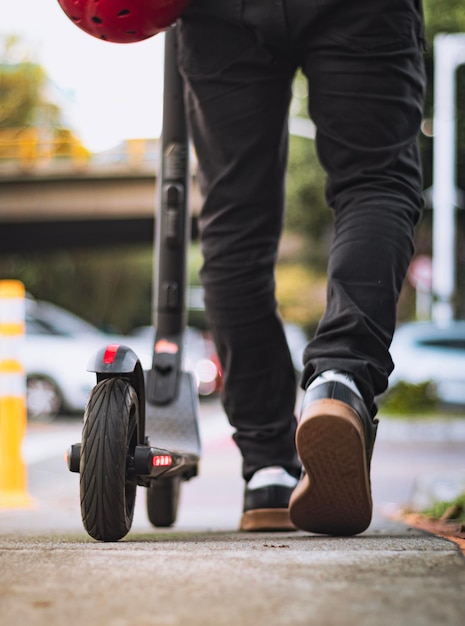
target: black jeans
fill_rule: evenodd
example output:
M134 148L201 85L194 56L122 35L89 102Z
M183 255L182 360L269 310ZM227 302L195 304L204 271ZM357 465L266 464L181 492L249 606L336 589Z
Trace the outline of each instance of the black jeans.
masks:
M205 200L199 222L204 263L201 273L207 313L225 374L223 402L244 460L243 475L247 479L261 466L282 465L295 475L298 471L294 442L295 378L275 299L274 269L283 222L285 175L288 145L288 114L293 76L299 66L309 82L310 115L317 128L316 143L319 157L327 175L327 203L334 210L335 228L328 270L327 310L304 353L303 388L325 369L345 370L353 375L373 416L376 411L375 396L385 390L393 365L388 351L395 325L397 300L413 251L413 231L422 210L422 182L417 137L422 114L424 83L422 48L423 27L419 0L195 0L178 25L179 63L184 78L188 120L199 162L199 181Z

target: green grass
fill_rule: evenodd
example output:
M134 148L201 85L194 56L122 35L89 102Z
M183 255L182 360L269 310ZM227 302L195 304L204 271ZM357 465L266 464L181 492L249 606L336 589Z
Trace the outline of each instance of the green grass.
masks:
M423 514L431 518L439 520L439 519L444 520L452 521L465 524L465 492L454 499L450 501L439 501L435 503L429 508L423 511Z
M407 415L420 414L423 416L437 413L439 406L439 400L437 396L434 384L430 381L426 381L422 383L414 384L403 381L399 381L396 385L392 386L380 400L380 409L384 414L393 415Z

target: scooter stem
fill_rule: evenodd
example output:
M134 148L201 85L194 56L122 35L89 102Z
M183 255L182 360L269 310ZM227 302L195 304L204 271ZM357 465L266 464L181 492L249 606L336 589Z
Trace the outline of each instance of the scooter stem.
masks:
M175 396L182 359L182 342L186 321L187 252L190 237L190 218L188 210L189 146L183 95L183 82L177 67L177 45L175 27L171 27L165 34L163 121L161 148L161 163L158 210L155 221L156 226L155 239L156 250L154 274L154 317L155 339L152 371L147 391L149 401L165 404Z

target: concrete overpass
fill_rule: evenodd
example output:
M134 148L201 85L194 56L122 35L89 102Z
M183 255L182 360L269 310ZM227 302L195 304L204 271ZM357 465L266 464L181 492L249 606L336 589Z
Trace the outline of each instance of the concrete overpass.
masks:
M126 155L126 159L108 164L90 161L66 159L24 164L18 161L0 164L0 254L76 247L87 248L106 247L126 244L149 243L153 242L154 218L157 201L157 163L141 154L136 158ZM201 201L194 177L190 192L190 199L193 215L198 213Z

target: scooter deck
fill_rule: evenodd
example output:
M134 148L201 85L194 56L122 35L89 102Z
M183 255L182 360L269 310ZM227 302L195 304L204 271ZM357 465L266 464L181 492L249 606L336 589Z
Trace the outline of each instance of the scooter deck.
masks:
M165 449L178 454L190 456L194 462L200 458L201 448L198 424L199 403L197 391L193 375L188 372L181 372L178 393L173 401L165 405L156 405L149 402L146 403L146 416L145 433L148 437L150 445Z

